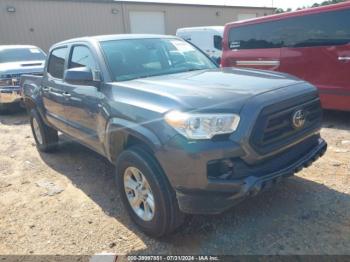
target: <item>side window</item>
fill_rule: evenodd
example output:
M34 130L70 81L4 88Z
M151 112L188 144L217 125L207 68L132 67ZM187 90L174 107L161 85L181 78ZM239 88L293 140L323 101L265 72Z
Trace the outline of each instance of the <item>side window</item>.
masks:
M64 71L64 67L67 50L67 47L61 47L63 48L58 48L53 50L50 55L48 65L48 70L47 70L50 75L56 78L62 79L63 77Z
M214 47L219 50L222 50L222 37L219 35L214 35Z
M283 29L278 23L274 22L267 22L269 23L264 23L231 28L229 34L229 47L232 49L255 49L278 48L282 47L282 44L280 34Z
M350 10L342 10L338 11L334 11L316 14L296 18L286 19L281 26L285 29L281 34L281 38L285 46L290 47L302 47L321 46L342 45L350 42L350 29L347 23L343 22L348 20L350 16Z
M95 61L93 57L91 52L88 47L84 46L75 46L72 51L71 58L69 62L69 68L86 67L96 71L97 67L97 66Z
M350 16L350 10L341 10L339 11L333 11L303 16L258 24L235 27L231 28L229 34L229 45L231 49L249 49L270 48L291 47L295 48L302 47L321 46L342 45L350 43L350 29L347 23L343 22L348 20Z

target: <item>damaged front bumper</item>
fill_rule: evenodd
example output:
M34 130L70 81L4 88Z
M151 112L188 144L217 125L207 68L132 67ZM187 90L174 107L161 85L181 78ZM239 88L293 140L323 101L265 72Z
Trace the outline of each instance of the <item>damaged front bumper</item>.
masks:
M291 176L300 171L305 167L309 166L320 157L324 155L327 149L327 143L319 137L317 145L310 150L296 161L285 166L277 171L269 173L257 175L250 175L244 178L224 180L222 181L209 179L208 184L208 190L194 190L181 188L177 188L176 193L180 209L185 213L198 214L218 214L230 208L244 199L248 197L254 196L268 188L272 185L278 183L282 178Z

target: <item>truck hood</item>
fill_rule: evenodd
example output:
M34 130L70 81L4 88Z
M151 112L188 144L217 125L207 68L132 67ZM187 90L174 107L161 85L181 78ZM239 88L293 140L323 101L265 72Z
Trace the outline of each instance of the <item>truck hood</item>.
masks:
M7 74L17 74L34 73L39 73L44 71L44 67L45 61L41 60L36 60L38 61L21 61L5 63L0 63L0 75Z
M204 70L160 76L115 83L118 87L123 87L134 90L131 100L140 101L149 101L149 104L157 104L161 111L166 111L175 107L186 110L207 111L225 110L227 112L238 112L248 99L261 94L303 82L303 81L289 75L267 71L249 69L223 68L225 69ZM140 99L137 98L140 94Z

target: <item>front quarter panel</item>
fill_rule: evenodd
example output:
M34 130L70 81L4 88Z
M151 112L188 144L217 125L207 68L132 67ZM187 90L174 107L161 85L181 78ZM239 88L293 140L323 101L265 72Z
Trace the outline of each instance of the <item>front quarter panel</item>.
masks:
M158 99L149 94L135 91L114 85L106 85L104 88L105 95L109 98L105 100L107 104L102 107L106 109L107 125L105 131L105 139L104 141L106 154L109 160L113 163L119 154L125 147L130 136L135 138L143 142L154 153L160 150L163 144L177 134L175 130L165 123L164 118L164 114L168 111L168 107L165 106L166 102L159 98L158 102L150 103ZM152 96L151 98L147 96Z

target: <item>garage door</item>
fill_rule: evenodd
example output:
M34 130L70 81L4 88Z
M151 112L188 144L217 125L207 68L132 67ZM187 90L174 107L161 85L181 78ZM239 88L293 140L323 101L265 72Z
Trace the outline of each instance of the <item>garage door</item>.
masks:
M165 17L164 12L149 12L133 11L129 13L130 17L130 21L131 33L140 33L161 34L165 34Z
M238 14L238 20L244 20L254 18L256 18L256 14Z

